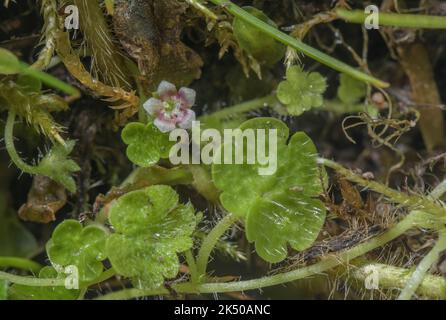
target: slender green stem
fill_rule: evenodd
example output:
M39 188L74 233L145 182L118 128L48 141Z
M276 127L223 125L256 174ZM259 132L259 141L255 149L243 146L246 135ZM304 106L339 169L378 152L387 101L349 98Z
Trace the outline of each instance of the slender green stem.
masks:
M364 73L320 51L289 35L282 32L276 28L262 21L228 0L211 0L209 1L215 4L221 6L231 14L236 17L244 21L280 42L292 48L321 63L326 65L331 68L340 72L345 73L356 79L369 83L378 87L387 87L390 85L370 75Z
M19 276L1 271L0 272L0 280L5 280L9 282L27 286L48 287L54 287L65 286L65 278L42 278ZM100 283L109 279L116 275L115 269L111 268L102 273L98 278L93 281L86 283L81 284L81 288L87 288L92 285Z
M186 262L188 266L190 275L191 277L191 282L194 283L198 283L199 279L196 262L191 250L189 250L185 252Z
M48 287L57 286L64 286L65 283L65 279L43 279L32 277L27 277L19 276L8 273L1 271L0 272L0 280L5 280L9 282L28 286Z
M79 90L72 86L67 84L64 82L44 72L34 68L30 67L26 63L21 62L21 74L25 74L40 80L43 83L47 85L52 88L60 90L74 97L79 97L80 95Z
M278 103L278 101L275 94L271 94L264 97L259 98L244 102L230 107L224 108L209 115L202 116L200 120L205 121L211 119L221 120L229 117L254 110L272 105Z
M347 264L352 260L393 240L404 233L408 230L415 227L420 220L425 218L425 213L417 212L408 215L397 224L382 234L343 252L327 256L321 261L313 265L288 272L251 280L225 283L207 283L201 284L183 283L171 286L177 293L188 293L192 294L199 293L203 294L208 293L219 293L236 292L259 289L261 288L283 284L324 272L342 264ZM168 290L162 289L152 290L128 289L103 296L99 299L128 299L154 295L161 295L168 294Z
M194 7L198 10L205 16L213 20L217 20L218 18L216 14L210 10L204 5L202 4L200 0L184 0L188 3Z
M116 271L112 268L105 270L97 279L96 279L90 282L81 284L82 289L83 288L87 288L91 286L96 284L101 283L117 275Z
M436 200L442 197L446 192L446 180L444 180L431 192L430 197Z
M294 281L327 271L342 264L347 264L351 261L377 248L382 246L403 234L410 229L421 226L431 219L431 214L415 210L409 213L405 218L382 234L345 251L325 257L320 262L313 265L288 272L252 280L224 283L206 283L202 284L188 283L183 283L172 286L173 289L179 293L214 293L235 292L258 289L265 287L278 285ZM320 163L333 168L351 180L378 192L383 193L395 201L410 206L414 203L413 199L399 198L396 194L397 192L380 184L374 184L370 188L369 181L361 178L352 172L329 160L323 159L319 159ZM134 289L128 289L103 296L100 299L128 299L154 295L161 295L168 294L167 290L162 288L157 290L153 291ZM215 244L211 246L210 243L202 246L203 254L201 259L200 265L204 265L204 274L210 252ZM218 234L223 234L226 229L217 225L208 236L216 229L221 231L216 231L212 241L213 242L219 239ZM439 197L442 193L443 184L440 184L431 194L432 198ZM414 202L418 204L418 199Z
M427 273L432 266L434 264L438 261L440 253L446 249L446 230L439 230L439 237L435 245L432 249L422 260L418 265L416 269L412 274L410 278L407 282L404 288L399 295L398 300L410 300L420 285L423 281Z
M202 277L206 272L206 270L210 255L218 241L224 234L237 220L235 216L229 213L222 219L218 223L204 239L198 254L197 262L197 266L198 274Z
M415 195L410 195L399 192L375 181L371 181L364 178L345 168L341 165L333 161L327 159L319 158L318 162L325 166L333 169L349 180L383 195L387 197L392 201L401 204L405 206L414 208L421 207L423 210L442 218L446 217L446 209L423 196Z
M380 13L379 14L379 25L384 26L389 26L407 28L412 28L439 29L446 29L446 17L442 16L438 16L415 14ZM355 10L337 9L336 12L339 17L349 22L363 24L368 16L363 10Z
M40 264L28 259L16 257L0 257L0 268L13 268L26 270L32 273L37 274L40 270L42 267Z
M192 184L195 189L204 197L209 201L214 204L219 204L220 192L216 187L212 179L209 171L202 165L197 165L191 164L187 166L187 167L193 176L193 180Z
M21 158L17 152L14 145L14 139L13 132L16 115L14 111L10 110L8 114L7 120L5 128L5 134L4 134L6 149L11 159L16 166L21 170L27 173L32 174L39 174L38 170L33 166L26 164Z

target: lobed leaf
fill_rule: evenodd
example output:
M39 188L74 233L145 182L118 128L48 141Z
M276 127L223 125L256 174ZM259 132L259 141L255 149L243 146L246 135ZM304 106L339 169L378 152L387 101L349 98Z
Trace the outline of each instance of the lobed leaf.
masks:
M135 286L142 288L154 288L160 286L166 278L174 278L179 270L179 261L176 253L186 251L192 247L192 234L196 226L196 218L191 204L179 204L178 194L170 187L158 185L129 193L119 198L111 208L109 214L109 220L116 232L107 241L107 253L114 268L119 274L133 279Z
M127 157L135 164L142 167L148 167L157 163L162 158L167 158L171 147L173 143L169 141L169 134L162 133L151 123L146 125L141 123L134 122L126 125L122 132L122 140L128 145L127 152Z
M366 94L367 87L365 83L358 81L350 76L346 74L341 74L340 79L340 85L337 92L339 99L346 104L351 105L358 103Z
M254 242L258 254L268 262L279 262L287 257L287 243L295 250L303 250L311 246L322 228L325 218L326 211L318 196L323 191L320 172L316 162L317 150L311 139L303 132L294 133L287 146L288 129L280 120L260 118L251 120L241 125L243 129L251 128L255 129L263 127L269 129L278 128L277 163L277 170L274 174L260 176L258 172L259 164L243 164L237 165L213 164L212 173L215 184L222 192L220 199L225 208L245 221L246 236L250 242Z
M59 144L54 145L52 148L38 164L35 170L40 174L46 176L57 182L61 184L65 187L71 192L75 192L76 188L76 184L71 174L80 170L80 168L75 161L68 159L68 156L74 148L75 142L71 140L72 141L67 141L65 145Z
M84 227L77 220L64 220L54 231L52 237L49 241L46 246L48 256L52 264L56 269L60 267L74 266L78 268L80 282L87 282L92 281L99 277L103 270L103 266L102 261L106 259L105 250L105 244L107 236L106 232L101 228L97 226L91 225Z
M286 80L280 83L277 90L277 96L280 102L284 104L291 115L297 116L313 108L321 107L323 104L323 94L325 91L327 86L326 81L319 73L315 72L308 73L304 71L298 66L291 66L287 71L286 76Z

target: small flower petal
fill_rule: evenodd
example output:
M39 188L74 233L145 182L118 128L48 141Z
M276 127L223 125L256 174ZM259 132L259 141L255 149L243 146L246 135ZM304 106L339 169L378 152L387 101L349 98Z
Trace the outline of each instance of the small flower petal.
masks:
M192 89L184 87L179 90L179 95L183 102L187 107L191 107L195 104L196 98L196 91Z
M174 122L170 120L165 120L158 118L156 118L154 122L154 124L162 133L166 133L174 130L176 127Z
M151 98L143 104L143 108L147 111L146 112L153 116L155 116L161 111L163 107L163 102L160 100L155 98Z
M177 90L175 85L167 81L164 80L159 84L157 92L160 98L164 100L164 99L177 93Z
M196 120L196 115L194 111L190 109L188 109L184 111L183 119L182 117L181 121L178 124L179 127L183 129L188 129L192 128L192 122Z

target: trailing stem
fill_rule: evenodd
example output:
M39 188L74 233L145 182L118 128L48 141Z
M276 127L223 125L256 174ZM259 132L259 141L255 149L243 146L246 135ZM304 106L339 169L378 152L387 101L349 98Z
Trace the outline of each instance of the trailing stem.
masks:
M384 264L372 263L367 263L348 272L348 278L356 280L363 284L370 275L372 270L379 280L379 289L387 289L404 288L407 284L411 276L407 269ZM422 280L416 291L417 294L423 297L427 297L431 299L446 299L446 281L443 277L427 274Z
M442 251L446 250L446 230L439 230L439 237L435 245L431 250L422 260L418 265L415 271L412 273L405 286L398 298L398 300L410 300L417 290L425 278L426 274L429 270L438 260Z
M0 268L11 268L22 269L30 272L36 274L39 272L42 267L40 264L28 259L16 257L0 257Z
M237 220L235 216L229 213L222 219L218 223L212 230L204 239L200 248L197 260L197 266L198 274L201 276L205 275L210 255L219 240L225 233Z
M31 174L39 174L39 173L36 167L29 165L23 161L17 152L14 145L14 138L13 134L14 124L16 117L15 111L9 111L7 120L5 128L5 136L4 134L6 149L12 161L18 168L24 172Z
M349 180L369 189L385 196L394 202L414 209L419 208L444 220L446 216L446 209L443 207L431 201L424 196L418 195L410 195L402 193L387 187L386 186L375 181L371 181L364 178L345 168L341 165L333 161L319 157L319 163L334 170Z
M388 243L412 228L416 227L418 222L424 218L426 218L424 213L417 212L410 214L397 224L382 234L356 246L340 253L330 255L325 257L319 262L310 266L301 268L288 272L251 280L225 283L205 283L196 285L192 283L182 283L171 286L176 292L194 294L239 292L243 291L260 289L266 287L283 284L305 278L325 272L337 266L347 264L352 260ZM128 299L146 296L161 295L166 295L170 292L164 288L159 288L154 290L127 289L105 295L99 298L104 300L113 299Z

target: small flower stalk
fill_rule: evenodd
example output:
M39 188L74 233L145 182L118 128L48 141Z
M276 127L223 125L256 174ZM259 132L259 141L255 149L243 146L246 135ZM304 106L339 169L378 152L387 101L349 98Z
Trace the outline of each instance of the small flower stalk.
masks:
M178 90L174 84L166 81L162 81L153 97L146 101L143 106L150 116L154 117L154 124L161 132L165 133L173 131L175 128L188 129L192 128L192 123L196 118L195 112L190 108L195 104L196 96L195 90L189 88L183 87Z

